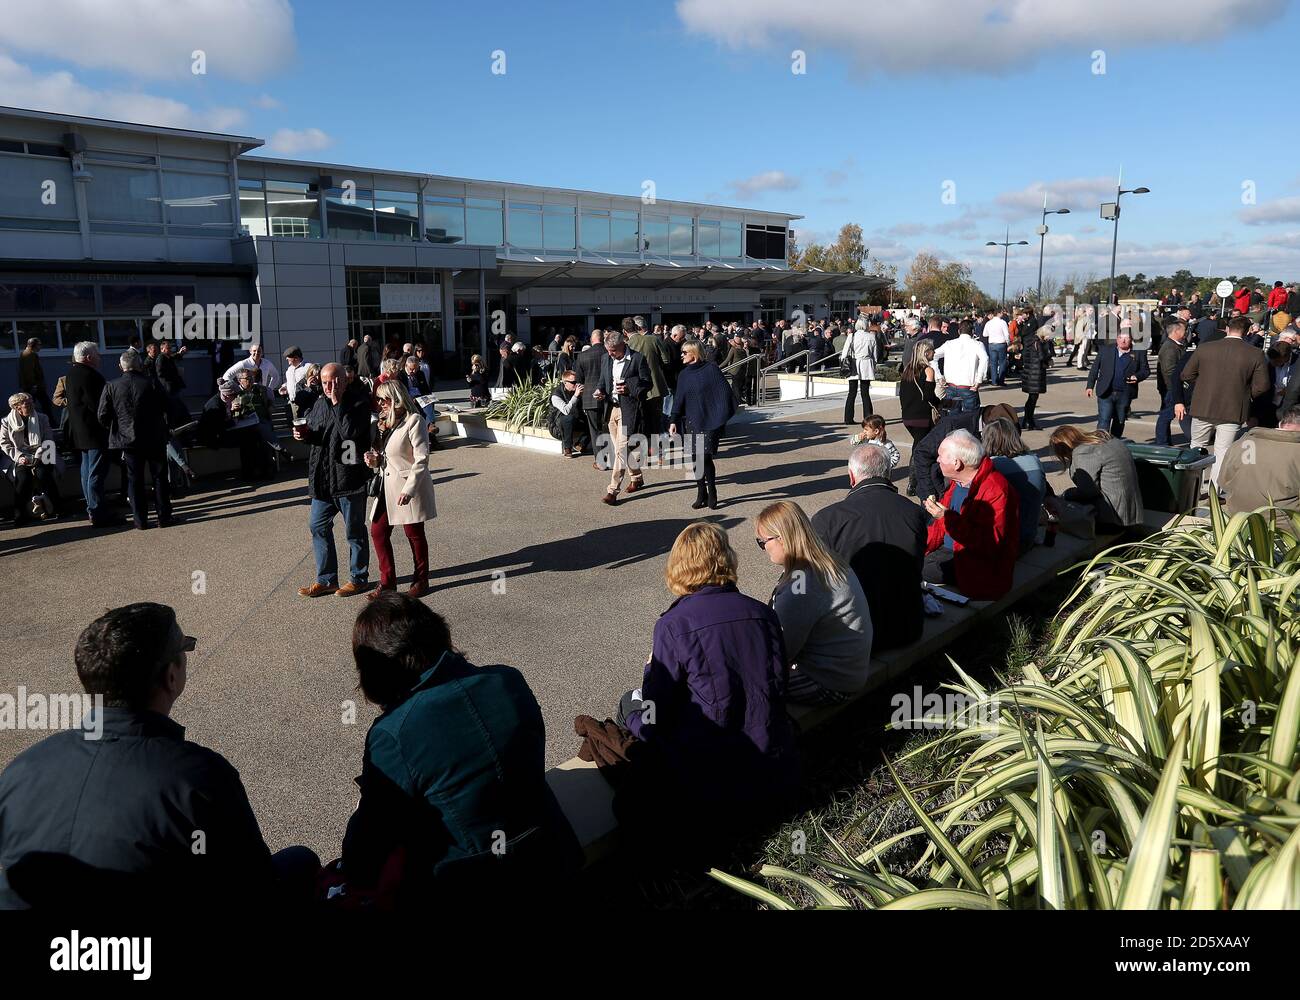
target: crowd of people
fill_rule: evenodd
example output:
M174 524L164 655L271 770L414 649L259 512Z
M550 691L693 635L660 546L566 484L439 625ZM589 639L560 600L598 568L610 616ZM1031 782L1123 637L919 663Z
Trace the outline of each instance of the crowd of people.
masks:
M872 684L880 653L917 642L934 592L995 601L1010 592L1018 560L1076 508L1094 513L1097 531L1131 536L1144 516L1136 463L1122 436L1136 388L1150 377L1152 364L1123 329L1091 356L1087 391L1098 399L1097 427L1057 426L1049 446L1072 482L1058 497L1024 439L1056 353L1050 326L1025 309L902 324L901 421L913 440L906 498L892 479L902 456L870 403L869 386L893 343L879 318L769 334L679 326L649 330L637 317L593 333L583 350L570 338L545 359L512 338L501 341L493 370L476 358L467 376L472 398L557 376L551 400L569 456L591 445L596 465L610 471L605 503L644 488L644 469L628 439L663 432L698 440L696 509L718 506L714 457L748 386L728 376L729 357L754 343L799 367L813 363L809 340L824 341L865 402L847 461L848 492L812 516L790 499L766 504L750 521L754 541L773 565L767 602L740 592L737 555L721 525L693 522L676 537L663 571L671 602L655 624L644 672L603 723L584 715L574 721L584 754L617 772L615 810L629 837L697 852L790 808L801 788L799 756L788 706L844 703ZM247 898L393 908L564 879L582 864L582 853L545 779L542 712L523 675L511 667L476 667L454 648L448 624L418 598L428 593L429 555L425 523L437 515L428 457L434 444L431 375L416 345L379 347L364 339L324 366L306 365L298 348L287 349L283 376L257 346L223 374L216 399L227 420L268 451L279 443L264 432L274 394L286 405L294 437L308 448L307 483L317 579L298 591L305 598L368 592L370 546L379 558L379 581L355 619L352 647L359 687L380 713L368 731L358 782L361 798L333 863L302 847L270 853L238 775L219 754L187 741L171 714L186 685L187 654L197 648L168 606L141 603L110 611L86 627L75 648L76 671L110 740L90 741L76 731L54 734L20 754L0 775L0 859L12 901L38 905L71 879L132 887L143 898L218 886ZM1288 366L1296 331L1285 326L1268 346L1249 343L1250 320L1238 316L1188 352L1188 323L1177 313L1164 321L1155 368L1179 422L1190 416L1193 441L1208 428L1219 457L1212 476L1235 509L1300 500L1300 415ZM192 429L175 413L162 349L123 353L119 378L105 385L93 345L82 344L62 389L65 437L83 455L82 481L92 522L100 512L107 452L122 453L138 525L147 523L146 478L151 478L159 524L171 523L166 450ZM51 421L33 393L18 393L0 431L24 503L56 495ZM1023 415L1006 402L985 405L979 391L1018 373L1027 398ZM391 531L401 525L416 568L409 590L398 594ZM347 580L341 578L332 530L341 516L349 549ZM1275 419L1249 426L1263 397ZM209 849L192 851L194 831L204 830Z

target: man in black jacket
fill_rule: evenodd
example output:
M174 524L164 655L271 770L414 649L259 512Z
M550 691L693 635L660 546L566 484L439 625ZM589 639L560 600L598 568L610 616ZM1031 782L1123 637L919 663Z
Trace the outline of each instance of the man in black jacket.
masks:
M922 574L927 538L927 518L922 508L900 496L889 479L889 454L879 446L864 443L850 455L848 472L851 489L845 498L819 511L811 521L818 538L853 568L867 598L873 629L873 653L908 645L919 638L923 627Z
M947 436L957 430L966 430L979 438L985 425L1002 416L1017 424L1019 419L1015 409L1007 403L987 405L979 410L964 412L951 410L943 416L929 433L914 445L912 456L912 475L916 496L922 500L931 497L937 499L943 497L946 487L938 460L939 447Z
M152 480L156 514L159 527L168 527L175 523L172 513L166 462L168 431L165 400L161 389L154 380L144 372L143 357L133 349L122 353L119 363L123 375L105 387L97 408L98 419L108 430L108 448L122 451L135 527L140 530L149 528L147 495L145 491L146 468Z
M1146 351L1134 350L1131 334L1126 331L1118 333L1115 344L1102 346L1095 355L1087 380L1085 394L1091 398L1095 392L1098 408L1098 430L1109 432L1114 438L1122 438L1125 424L1140 383L1150 377L1150 368Z
M643 487L642 465L645 459L644 438L629 444L629 437L643 435L643 401L651 386L649 368L644 356L628 347L622 330L608 331L605 345L608 355L603 359L595 396L598 400L610 402L606 455L612 452L611 480L602 501L609 505L615 505L625 472L630 473L630 481L625 489L629 495Z
M371 444L370 396L360 379L353 381L341 365L332 362L321 369L322 395L306 415L307 424L294 426L294 439L310 443L307 480L311 502L310 523L318 580L298 591L301 597L315 597L330 593L346 597L368 588L369 541L366 520L367 486L371 475L363 457ZM334 545L333 524L336 514L342 514L350 552L350 581L339 587L337 552Z
M0 906L66 906L71 898L113 910L159 903L232 900L242 907L275 896L277 874L296 876L296 889L306 889L320 863L307 848L291 848L272 858L237 772L220 754L185 739L185 730L168 716L187 684L187 656L197 641L183 633L170 606L139 602L107 612L82 631L75 648L76 673L86 693L80 700L93 706L81 721L49 736L16 757L0 776L0 861L11 891Z
M604 402L594 398L606 353L603 343L603 334L599 329L591 333L589 346L579 353L573 366L579 383L583 386L582 405L595 458L593 468L600 470L608 470L613 466L607 461L602 465L603 456L597 444L607 422Z
M100 358L97 346L91 341L75 344L72 363L65 378L65 391L67 399L67 421L64 429L65 441L72 450L80 453L81 484L90 523L96 527L107 527L119 522L110 513L105 501L105 487L109 466L108 433L98 416L99 404L107 381L98 370Z
M1157 390L1162 404L1156 421L1155 444L1166 446L1170 445L1170 430L1174 414L1175 400L1171 391L1175 380L1179 378L1186 359L1186 348L1187 326L1181 316L1168 322L1165 328L1165 336L1157 354ZM1184 432L1190 442L1190 427L1183 427Z
M160 342L159 355L155 362L155 372L166 394L172 397L179 397L186 387L186 383L181 373L178 361L187 351L188 347L181 347L179 351L174 350L173 341L164 339Z

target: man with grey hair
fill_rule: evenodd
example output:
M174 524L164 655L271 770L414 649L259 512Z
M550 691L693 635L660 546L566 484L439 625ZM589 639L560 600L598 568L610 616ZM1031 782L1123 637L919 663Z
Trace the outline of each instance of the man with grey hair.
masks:
M1015 490L985 454L981 440L964 428L946 436L939 447L939 467L949 484L941 502L927 496L923 506L935 520L930 524L923 576L930 584L954 586L972 600L998 600L1010 590L1019 549L1019 498Z
M72 363L65 378L65 392L67 403L67 421L64 429L65 441L72 450L80 453L80 479L88 517L94 527L108 527L119 522L108 511L104 495L109 465L108 434L97 413L106 382L99 370L100 358L97 343L83 340L74 346Z
M128 350L118 359L122 376L105 387L97 409L98 420L108 429L108 448L122 451L135 527L140 530L149 528L147 495L145 490L146 468L152 480L157 519L159 527L167 527L175 523L172 513L166 465L166 448L168 437L165 396L155 380L145 373L142 356L136 350Z
M629 347L624 330L610 330L605 337L606 356L602 360L599 379L594 396L598 401L610 403L607 443L603 449L597 446L597 457L603 451L612 454L611 479L602 501L615 506L625 473L630 473L630 481L625 491L630 494L644 487L642 467L645 457L639 441L629 452L629 437L643 434L643 401L651 385L649 369L645 357Z
M873 629L873 652L902 647L917 641L923 628L922 571L926 542L926 517L919 507L900 495L890 480L889 454L874 444L862 444L851 453L848 464L850 491L845 497L821 510L812 519L813 528L821 541L853 569L867 598Z

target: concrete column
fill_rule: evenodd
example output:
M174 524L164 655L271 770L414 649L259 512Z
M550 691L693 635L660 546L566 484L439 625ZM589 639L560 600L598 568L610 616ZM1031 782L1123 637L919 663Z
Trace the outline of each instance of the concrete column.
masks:
M480 267L478 271L478 289L479 333L479 353L487 362L489 358L488 345L488 333L490 319L487 315L487 304L485 271Z
M454 298L454 280L452 271L448 269L443 269L438 272L441 291L441 311L443 326L443 350L449 354L455 351Z

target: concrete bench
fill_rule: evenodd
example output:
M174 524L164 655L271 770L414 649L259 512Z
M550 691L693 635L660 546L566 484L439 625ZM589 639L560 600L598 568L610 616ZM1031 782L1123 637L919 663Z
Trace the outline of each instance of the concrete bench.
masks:
M972 629L999 616L1021 600L1050 583L1062 571L1089 558L1111 543L1109 539L1084 539L1061 534L1054 547L1035 546L1017 562L1011 591L998 601L970 602L962 607L943 601L944 615L926 619L921 638L906 648L888 651L873 657L873 674L866 688L850 701L834 706L788 706L787 711L801 733L829 723L849 706L907 672L918 663L943 650ZM547 771L547 781L585 850L589 865L612 852L617 847L618 825L612 810L613 790L594 764L574 757Z

